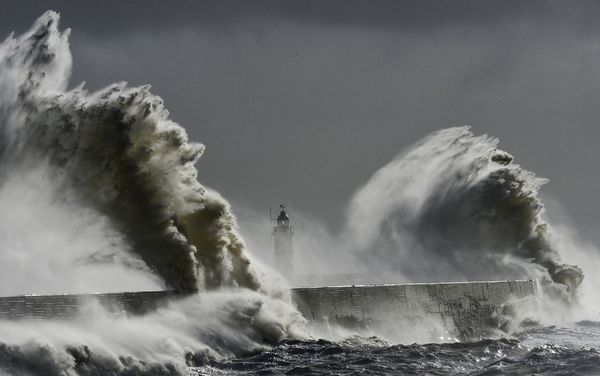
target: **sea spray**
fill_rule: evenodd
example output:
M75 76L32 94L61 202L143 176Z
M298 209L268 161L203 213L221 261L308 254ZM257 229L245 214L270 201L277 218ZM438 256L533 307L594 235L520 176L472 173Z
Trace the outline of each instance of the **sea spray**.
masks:
M513 157L497 148L498 139L487 136L475 136L467 126L442 130L432 134L379 170L354 196L349 207L346 236L372 268L404 275L413 280L481 280L523 278L533 278L552 282L549 286L563 291L567 299L575 293L583 278L583 273L579 267L562 263L560 252L548 236L551 230L543 218L544 208L537 194L540 186L547 181L513 163Z
M82 315L69 321L55 320L38 320L14 322L0 320L0 374L25 375L189 375L191 367L208 364L214 361L239 356L246 356L265 350L269 345L288 337L302 336L301 326L293 325L299 321L297 312L280 300L266 300L263 294L240 289L190 295L186 298L173 301L165 307L143 316L111 316L93 303L83 308Z
M0 178L0 291L0 297L25 294L39 294L134 291L160 290L164 284L135 254L128 243L107 217L88 207L82 206L74 196L58 188L63 183L51 171L39 165Z
M150 92L150 86L132 88L121 82L90 94L82 85L67 91L72 62L68 41L69 31L59 32L57 13L50 11L41 16L27 33L17 37L10 35L0 46L0 202L3 206L0 228L1 289L4 294L114 291L168 288L190 293L201 291L147 316L113 318L98 310L87 310L75 321L0 322L0 374L46 374L50 375L101 374L186 374L188 366L202 364L208 360L256 352L285 338L303 336L304 320L293 306L285 286L271 286L263 272L250 262L227 200L198 182L195 164L205 147L189 141L184 129L172 121L160 98Z
M38 20L30 31L18 38L10 37L0 46L2 102L3 115L0 142L2 169L9 177L43 164L59 183L55 200L64 200L67 193L70 199L108 219L115 230L123 236L131 252L161 278L167 288L190 291L206 288L245 287L255 290L260 288L258 277L251 267L242 242L236 233L234 220L226 200L198 183L195 164L205 148L200 144L190 142L184 129L170 120L161 99L151 93L149 86L130 88L123 82L90 94L80 87L67 92L71 59L68 42L68 32L58 32L58 14L48 11Z

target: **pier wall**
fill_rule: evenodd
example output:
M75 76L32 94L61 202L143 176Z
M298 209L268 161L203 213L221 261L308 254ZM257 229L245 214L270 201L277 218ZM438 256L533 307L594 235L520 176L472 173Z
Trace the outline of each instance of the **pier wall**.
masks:
M345 328L381 335L396 339L415 338L415 330L421 331L425 328L427 336L453 336L460 339L485 337L497 326L496 315L509 300L536 294L537 286L536 281L496 281L492 282L434 283L341 286L337 287L312 287L292 289L292 296L299 310L314 327L329 331L334 327ZM112 314L143 314L154 310L171 300L180 298L186 295L171 291L138 292L72 295L32 295L8 297L0 297L0 319L18 320L23 319L61 319L71 317L81 312L88 303L99 304Z
M376 285L360 285L336 287L303 288L293 289L294 297L299 309L306 318L321 325L323 330L330 330L332 325L346 327L380 335L385 334L392 339L414 338L420 335L427 337L449 337L461 339L487 337L499 326L498 315L506 303L513 299L520 299L537 293L537 282L528 280L518 281L466 282L456 283L423 283Z
M119 314L124 313L137 315L153 311L170 300L183 296L173 291L149 291L143 292L105 293L71 295L67 294L57 295L31 295L4 297L0 297L0 319L16 320L21 319L60 319L72 317L80 313L89 304L100 304L108 313Z

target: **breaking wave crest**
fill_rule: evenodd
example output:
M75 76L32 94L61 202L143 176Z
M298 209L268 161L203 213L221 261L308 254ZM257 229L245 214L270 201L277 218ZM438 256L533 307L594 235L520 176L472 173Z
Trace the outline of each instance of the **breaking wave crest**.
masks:
M251 263L227 201L198 182L195 163L202 154L204 146L189 141L185 130L170 119L161 99L150 92L150 86L130 87L122 82L90 94L81 86L67 90L71 67L68 33L58 31L58 14L48 10L23 36L10 35L0 46L0 206L0 294L49 293L173 289L188 296L145 316L112 317L100 309L87 309L75 320L32 322L28 320L0 322L0 374L96 375L101 374L188 374L188 366L202 364L208 359L220 359L260 350L285 338L302 337L304 320L293 306L288 291L268 283L266 275Z
M582 281L584 275L579 267L562 263L559 250L553 245L551 229L543 219L544 207L538 196L538 190L545 180L513 163L513 157L497 148L498 140L487 135L476 136L465 126L435 132L379 170L353 197L349 210L347 235L359 249L369 250L362 259L378 268L402 274L412 280L421 280L425 278L479 280L522 278L533 278L551 282L551 286L572 296Z
M115 84L95 93L88 93L81 87L67 91L71 62L68 40L69 31L58 32L58 14L49 12L38 20L31 30L19 38L9 37L0 47L1 83L3 123L0 132L0 146L3 181L42 165L56 192L54 200L69 200L96 211L100 216L108 219L113 229L123 237L134 257L142 260L163 282L167 288L189 291L229 286L259 289L260 283L244 251L244 246L235 230L235 223L227 202L217 194L198 183L195 163L202 154L204 146L189 141L185 130L168 118L169 114L158 96L151 94L149 86L130 88L124 83ZM87 261L100 263L103 258L96 254ZM104 259L115 259L103 252Z

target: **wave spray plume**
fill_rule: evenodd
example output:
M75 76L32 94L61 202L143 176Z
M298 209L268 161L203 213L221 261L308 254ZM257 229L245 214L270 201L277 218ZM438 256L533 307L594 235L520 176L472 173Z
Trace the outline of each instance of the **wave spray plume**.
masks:
M290 296L265 282L265 275L250 261L229 206L219 194L199 184L195 164L203 151L203 145L190 142L184 129L172 121L159 96L153 95L148 86L130 88L123 82L90 94L82 86L67 90L72 65L67 31L58 31L58 14L50 11L41 16L27 33L17 37L10 35L0 46L0 206L0 294L47 293L173 289L185 292L203 291L172 302L145 316L113 317L92 306L85 308L81 317L62 321L6 321L0 323L0 374L91 375L108 374L128 375L139 374L170 375L189 374L189 366L202 365L214 359L257 352L285 338L303 337L305 322L290 302Z
M498 139L486 136L476 136L465 126L435 132L379 170L353 197L348 213L347 236L361 249L368 249L363 258L368 264L402 274L412 280L441 279L488 280L492 279L533 278L545 280L572 296L582 281L584 275L579 267L563 263L558 249L553 245L550 228L543 218L544 208L538 196L538 190L546 181L514 164L512 155L497 149Z
M36 168L43 168L58 201L76 201L78 205L96 211L100 217L107 218L112 228L123 237L133 257L142 260L164 283L167 288L188 291L229 286L245 287L256 290L260 287L257 275L252 271L242 243L235 231L235 223L227 202L198 182L195 164L203 151L203 145L190 142L184 129L169 119L160 97L151 94L149 86L130 88L124 83L115 84L95 93L88 93L81 87L66 92L71 63L67 31L62 33L57 30L58 14L49 11L38 20L30 31L18 38L10 37L0 46L0 84L2 121L0 131L0 142L2 182ZM87 262L114 261L123 250L115 248L112 253L105 250L88 256Z

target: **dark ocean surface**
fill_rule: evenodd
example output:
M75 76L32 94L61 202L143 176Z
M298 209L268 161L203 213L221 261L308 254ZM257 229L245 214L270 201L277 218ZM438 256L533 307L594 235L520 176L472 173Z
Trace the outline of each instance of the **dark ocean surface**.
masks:
M518 334L514 338L490 339L461 343L393 345L376 337L364 338L355 336L339 342L322 340L308 341L283 341L270 350L251 356L212 364L190 370L193 375L403 375L600 375L600 322L582 321L572 325L534 328Z

